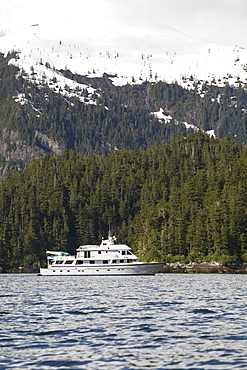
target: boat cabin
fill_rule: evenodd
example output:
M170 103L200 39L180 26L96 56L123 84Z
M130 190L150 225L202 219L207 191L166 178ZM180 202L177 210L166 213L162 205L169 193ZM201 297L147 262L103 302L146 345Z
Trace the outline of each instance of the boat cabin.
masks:
M79 247L76 251L77 252L75 256L69 254L64 252L51 251L47 251L47 257L48 265L62 265L103 264L116 264L137 262L138 258L131 250L129 246L122 244L115 244L116 238L109 236L107 240L102 239L102 243L99 245L84 245Z

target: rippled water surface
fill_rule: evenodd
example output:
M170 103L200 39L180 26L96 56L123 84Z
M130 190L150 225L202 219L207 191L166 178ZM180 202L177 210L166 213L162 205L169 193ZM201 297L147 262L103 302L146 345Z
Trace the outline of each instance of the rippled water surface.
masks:
M246 289L247 275L212 275L160 274L153 276L119 277L50 277L31 275L1 275L0 276L0 369L110 369L247 369L247 302Z

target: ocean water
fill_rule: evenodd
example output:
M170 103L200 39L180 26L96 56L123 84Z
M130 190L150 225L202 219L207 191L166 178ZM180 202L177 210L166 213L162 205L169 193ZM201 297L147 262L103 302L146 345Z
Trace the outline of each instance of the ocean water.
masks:
M70 369L193 369L247 369L247 293L246 289L247 275L196 274L160 274L152 276L106 277L48 277L31 274L0 274L0 369L27 369L32 370L57 369L61 370Z

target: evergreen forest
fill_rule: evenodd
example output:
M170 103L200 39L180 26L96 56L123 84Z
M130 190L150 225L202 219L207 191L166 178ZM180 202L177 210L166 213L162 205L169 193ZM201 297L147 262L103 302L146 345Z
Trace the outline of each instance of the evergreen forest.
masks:
M214 138L200 131L189 135L173 138L169 144L166 140L159 143L154 143L147 149L117 150L107 154L82 155L73 150L66 150L60 155L50 154L33 159L26 169L17 171L10 171L0 183L0 267L29 266L46 265L45 254L46 250L63 250L73 254L81 243L99 244L102 237L106 237L110 228L120 242L129 244L137 254L141 260L170 262L175 261L208 261L215 260L226 264L230 262L247 262L247 149L237 140L232 140L228 137Z
M13 52L6 56L0 55L0 267L9 268L21 266L28 267L46 264L45 255L46 250L62 250L74 253L79 244L100 244L101 238L107 236L110 228L120 242L129 244L141 260L170 262L209 261L214 260L224 263L247 262L247 150L247 85L237 78L235 86L230 86L226 76L222 84L190 79L194 89L186 89L176 83L169 84L163 81L149 82L123 86L114 86L110 76L106 74L99 78L77 75L68 70L54 71L58 75L87 87L73 89L69 86L60 87L56 76L49 80L45 74L40 78L32 68L28 71L19 69L9 61L18 58L18 53ZM170 120L158 119L154 113L161 109ZM48 75L54 69L48 63L45 67ZM207 135L208 130L214 130L215 136Z

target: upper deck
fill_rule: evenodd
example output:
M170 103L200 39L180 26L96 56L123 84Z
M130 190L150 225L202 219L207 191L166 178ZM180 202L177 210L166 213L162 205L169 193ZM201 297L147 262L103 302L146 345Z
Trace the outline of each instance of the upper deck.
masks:
M138 260L138 257L133 253L128 245L122 244L115 244L115 239L112 237L110 237L106 240L102 239L101 245L82 245L77 248L75 257L64 252L50 251L47 252L48 261L48 265L59 264L81 264L88 263L92 264L97 263L102 264L109 263L126 263Z

